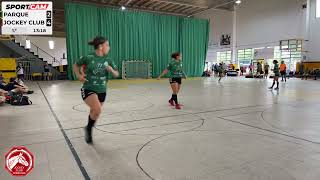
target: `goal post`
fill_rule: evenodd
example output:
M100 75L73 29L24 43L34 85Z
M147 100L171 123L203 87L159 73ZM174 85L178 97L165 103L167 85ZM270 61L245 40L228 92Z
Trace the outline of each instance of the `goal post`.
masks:
M122 61L122 79L129 79L138 78L147 79L152 78L152 64L150 61L142 60L131 60L127 61Z

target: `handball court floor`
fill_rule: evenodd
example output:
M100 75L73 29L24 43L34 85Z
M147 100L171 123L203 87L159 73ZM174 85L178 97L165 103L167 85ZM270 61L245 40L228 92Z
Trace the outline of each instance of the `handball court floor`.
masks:
M281 83L279 92L267 90L272 80L264 80L237 78L225 78L220 85L215 78L192 78L184 82L179 99L184 106L182 110L176 110L169 106L167 101L171 95L168 80L117 80L109 82L108 98L103 107L103 111L94 131L94 145L86 145L83 128L87 122L88 110L80 96L81 83L73 81L33 82L26 83L36 92L30 96L33 106L15 107L7 105L0 108L0 147L1 157L0 180L15 179L4 168L4 156L12 146L24 145L35 155L35 167L29 175L18 179L42 180L74 180L83 179L106 180L147 180L151 179L168 180L320 180L320 81L308 80L290 79L285 83Z

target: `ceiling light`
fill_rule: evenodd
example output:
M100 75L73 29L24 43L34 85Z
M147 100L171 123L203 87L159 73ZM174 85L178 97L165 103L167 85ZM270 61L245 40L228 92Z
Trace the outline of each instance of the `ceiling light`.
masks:
M54 49L54 41L51 40L47 42L49 42L49 49Z
M121 6L121 10L125 10L126 8L127 7Z
M243 1L239 0L236 0L235 3L237 4L239 4Z
M31 48L31 44L30 40L27 39L26 42L26 46L25 47L26 49L30 49Z

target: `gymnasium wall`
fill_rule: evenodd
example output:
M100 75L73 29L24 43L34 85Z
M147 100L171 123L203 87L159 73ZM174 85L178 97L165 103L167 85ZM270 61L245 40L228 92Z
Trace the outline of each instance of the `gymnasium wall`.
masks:
M195 16L195 17L200 18L209 19L210 21L209 43L210 44L212 43L219 44L221 35L226 34L232 34L233 22L233 14L231 11L223 10L210 10L205 12Z
M28 36L28 39L30 39L32 43L39 47L54 57L59 60L63 57L63 53L65 53L65 57L67 57L66 42L66 38L51 37L43 36ZM49 46L48 40L53 40L54 42L54 49L50 49ZM66 59L65 59L63 63L63 64L67 64Z
M219 10L213 9L215 10L209 10L195 16L195 17L200 18L209 19L210 21L209 45L206 61L209 62L216 62L216 53L217 51L221 51L229 48L221 47L220 44L220 39L223 34L231 34L231 37L233 37L232 35L233 29L233 12L225 10ZM231 38L231 42L233 39Z
M307 0L243 0L241 4L236 7L236 22L233 22L233 11L215 10L214 9L206 11L196 16L197 17L210 19L210 35L207 59L208 62L216 62L216 52L232 49L232 46L226 48L218 46L220 45L210 47L210 42L215 42L219 45L220 35L230 33L234 38L233 29L234 27L236 30L236 43L237 49L254 48L279 45L279 40L292 39L305 39L306 30L306 15L307 9L303 9L302 6ZM315 40L320 38L319 20L315 21L310 23L313 27L312 34L313 39L315 39L313 47L320 47L320 40ZM316 53L320 54L320 51L313 50L315 51L311 56L320 57ZM315 0L311 0L315 4ZM314 7L312 11L316 11ZM320 59L320 58L311 58L314 59Z
M240 6L236 9L237 17L237 21L236 25L237 31L237 46L266 44L274 42L278 43L280 39L281 40L290 39L304 38L305 22L305 15L306 9L302 9L303 1L299 0L243 0Z
M311 0L310 13L309 21L310 19L309 34L309 40L307 43L307 60L310 61L320 61L320 22L320 18L316 18L316 0Z

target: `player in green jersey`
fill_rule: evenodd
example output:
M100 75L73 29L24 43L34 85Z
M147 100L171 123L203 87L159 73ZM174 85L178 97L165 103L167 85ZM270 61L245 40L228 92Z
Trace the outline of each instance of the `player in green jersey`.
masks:
M85 129L85 139L87 143L92 143L92 129L100 114L102 106L106 98L106 94L107 84L109 73L111 73L113 77L118 77L119 73L116 66L110 60L107 56L110 49L109 42L103 37L97 37L92 41L87 44L94 46L95 52L82 57L73 65L73 69L79 81L83 83L81 90L81 95L84 101L90 108L90 113L88 117L88 123Z
M178 103L178 99L177 96L180 90L182 82L182 80L181 80L183 77L186 78L186 76L183 70L182 65L181 58L181 54L178 52L174 53L171 56L173 59L169 64L167 67L158 78L159 79L166 74L169 73L169 79L172 90L172 96L170 100L169 99L169 103L177 109L181 109L181 105Z
M279 90L279 81L278 81L280 74L278 62L279 61L275 60L273 61L274 67L273 71L274 73L274 78L272 86L268 88L272 90L275 84L276 81L277 83L277 88L276 86L275 90Z

